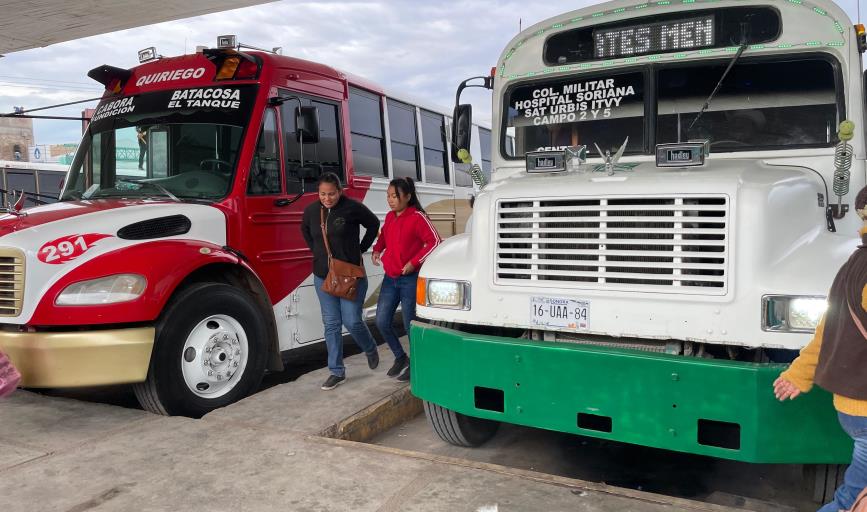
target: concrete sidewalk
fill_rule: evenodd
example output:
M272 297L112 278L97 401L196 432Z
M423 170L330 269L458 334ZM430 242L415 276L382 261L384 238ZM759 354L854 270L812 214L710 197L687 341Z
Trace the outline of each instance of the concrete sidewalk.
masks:
M312 372L291 383L279 385L198 420L157 416L141 411L19 392L0 404L0 503L4 512L56 510L70 512L95 510L266 511L521 511L544 510L643 512L691 510L730 511L735 509L488 464L378 446L345 440L367 438L373 430L418 411L418 402L409 397L407 386L384 376L392 358L383 347L381 368L371 373L362 354L347 359L348 382L329 393L318 388L327 376L327 369ZM344 439L323 437L323 433Z

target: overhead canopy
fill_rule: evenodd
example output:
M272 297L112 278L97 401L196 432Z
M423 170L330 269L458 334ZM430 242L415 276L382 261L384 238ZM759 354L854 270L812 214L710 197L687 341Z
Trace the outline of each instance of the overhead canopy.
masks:
M174 0L116 0L100 2L60 0L0 0L0 55L105 33L168 21L270 2L274 0L185 0L181 2Z

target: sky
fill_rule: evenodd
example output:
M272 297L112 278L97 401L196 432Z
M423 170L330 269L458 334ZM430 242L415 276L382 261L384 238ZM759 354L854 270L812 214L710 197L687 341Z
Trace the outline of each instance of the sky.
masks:
M488 74L506 44L518 33L520 23L524 28L555 15L599 2L584 0L465 1L439 0L424 3L413 0L366 1L283 1L105 34L8 55L0 61L0 113L12 112L14 106L31 108L98 97L104 88L86 76L87 71L101 64L127 68L137 65L137 51L154 45L164 57L194 52L197 45L215 46L217 35L236 34L240 42L264 48L283 47L283 54L319 62L371 80L390 90L400 92L451 109L456 87L464 78ZM36 144L76 143L80 138L80 122L34 120ZM491 93L483 89L467 89L461 98L472 103L476 120L490 120ZM41 112L47 115L80 115L82 108L97 102ZM857 19L857 0L838 0L853 21Z

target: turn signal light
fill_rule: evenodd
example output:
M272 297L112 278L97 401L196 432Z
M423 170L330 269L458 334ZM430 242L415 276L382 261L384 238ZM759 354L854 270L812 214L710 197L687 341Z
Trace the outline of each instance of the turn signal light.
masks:
M417 279L416 298L417 305L426 306L427 304L426 299L427 282L426 278L420 277Z
M854 26L856 34L856 40L858 49L860 53L864 53L867 49L867 31L865 31L865 26L862 24L858 24Z
M227 58L223 61L217 74L214 80L228 80L234 78L236 72L240 64L240 57L234 56Z
M237 71L234 77L236 79L255 79L257 74L259 70L259 66L256 62L244 60L237 66Z
M120 92L122 88L122 80L115 78L106 86L106 90L116 94Z

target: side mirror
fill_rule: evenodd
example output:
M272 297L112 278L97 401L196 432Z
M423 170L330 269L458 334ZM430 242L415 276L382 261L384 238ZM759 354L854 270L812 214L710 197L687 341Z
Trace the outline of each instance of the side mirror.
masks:
M313 144L318 143L320 138L319 119L319 112L317 107L309 106L300 106L296 111L296 124L297 128L296 135L296 139L300 142L307 144Z
M451 157L453 162L458 163L463 163L457 154L459 149L463 149L470 150L471 138L472 116L472 106L469 104L461 104L456 106L453 112L452 125L452 146Z

